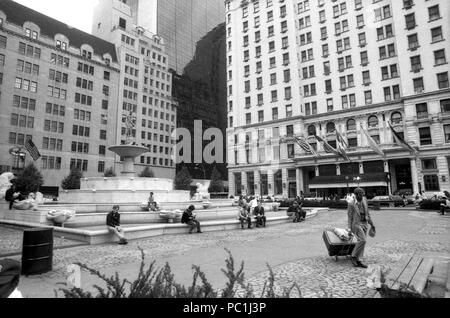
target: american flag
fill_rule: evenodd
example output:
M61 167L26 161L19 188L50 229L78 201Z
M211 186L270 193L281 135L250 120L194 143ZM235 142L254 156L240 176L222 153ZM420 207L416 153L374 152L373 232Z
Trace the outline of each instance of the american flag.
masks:
M32 157L34 161L37 161L41 156L41 155L38 150L36 146L31 139L28 139L25 144L25 147Z
M346 161L351 161L347 154L346 154L345 150L338 146L338 149L333 148L328 142L319 136L315 135L316 139L320 142L323 143L324 150L328 153L331 153L336 155L342 158Z
M310 153L316 157L320 157L319 156L317 153L309 143L304 138L296 137L295 140L300 147L307 153Z
M337 143L341 145L343 149L345 149L349 148L349 146L347 142L339 132L340 131L336 130L337 142Z

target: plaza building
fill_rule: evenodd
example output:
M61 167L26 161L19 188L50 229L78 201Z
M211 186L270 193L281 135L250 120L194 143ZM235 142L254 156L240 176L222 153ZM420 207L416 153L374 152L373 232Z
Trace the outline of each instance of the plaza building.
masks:
M136 163L136 169L138 173L150 166L156 177L173 179L175 175L175 163L172 156L172 150L174 143L173 133L176 126L177 107L172 97L172 76L169 71L169 57L166 51L164 39L146 29L137 23L131 2L115 0L101 0L94 12L93 27L92 34L115 44L121 69L119 83L119 93L118 98L119 108L116 116L119 122L119 128L117 132L117 140L122 144L126 143L126 116L132 115L135 121L133 132L137 144L148 148L149 152L140 157ZM122 158L117 158L119 163Z
M230 190L231 195L249 194L293 197L302 193L323 196L335 194L342 196L348 191L358 186L365 188L370 196L401 192L441 191L450 189L450 96L448 53L450 49L450 2L434 0L425 1L359 0L335 1L313 0L290 1L286 0L257 0L247 1L227 0L226 5L228 100L227 146ZM337 148L337 130L348 144L346 152L351 162L325 151L322 143L317 142L316 134ZM390 125L410 145L419 151L409 151L396 144ZM295 138L304 138L317 153L318 157L306 151L295 142ZM378 144L385 156L373 151L367 134Z
M115 144L116 140L118 106L117 101L120 72L119 63L114 44L73 28L10 0L1 0L0 5L0 122L1 129L0 146L0 158L1 172L11 171L17 172L33 160L24 147L27 139L32 139L42 157L35 162L45 178L45 187L60 187L62 179L68 175L71 168L78 167L85 176L101 176L106 168L114 165L114 154L106 150L108 146Z

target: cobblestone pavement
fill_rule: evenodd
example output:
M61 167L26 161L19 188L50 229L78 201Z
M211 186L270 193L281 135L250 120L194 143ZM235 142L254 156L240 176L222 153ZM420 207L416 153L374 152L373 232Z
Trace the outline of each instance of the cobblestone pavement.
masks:
M0 258L4 255L16 254L20 254L22 251L23 234L23 230L15 227L0 225ZM67 247L76 245L80 245L80 242L54 237L54 247L56 248Z
M225 266L224 260L227 256L224 249L228 249L233 253L236 262L245 261L246 282L252 284L256 295L260 295L268 274L266 263L271 266L275 275L277 290L290 287L295 283L300 287L303 297L327 297L346 298L366 296L369 290L366 286L365 271L352 267L349 261L342 257L338 262L328 256L322 237L323 230L328 227L347 228L347 218L346 211L332 211L323 213L305 223L297 224L289 223L260 229L205 233L200 235L176 235L157 237L132 242L127 246L109 245L77 247L55 251L53 271L35 278L26 278L21 280L21 289L30 297L54 297L53 291L42 294L42 284L46 284L47 288L54 288L56 284L65 281L67 266L76 262L80 262L109 275L117 271L125 278L136 277L136 270L141 258L140 247L145 251L147 261L156 260L159 267L168 261L174 270L177 281L189 285L192 277L191 264L200 265L215 288L225 285L225 278L219 270ZM389 271L401 257L407 254L429 252L446 253L450 255L450 218L440 216L436 213L426 213L401 210L384 210L372 213L377 227L377 237L369 242L366 251L366 263L380 265L384 271ZM88 284L93 283L86 278L82 279Z

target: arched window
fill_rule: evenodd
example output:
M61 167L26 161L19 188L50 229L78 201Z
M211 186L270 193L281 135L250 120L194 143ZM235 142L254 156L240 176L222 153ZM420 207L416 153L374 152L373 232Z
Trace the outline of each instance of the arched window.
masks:
M308 128L308 136L315 136L316 134L316 127L314 125L310 125Z
M403 120L401 113L397 112L394 112L391 117L391 123L394 124L401 124Z
M333 133L336 131L335 124L331 122L327 124L326 129L326 130L328 134Z
M370 116L368 122L369 129L370 128L374 128L379 126L379 121L377 117L375 116Z
M353 119L351 119L347 121L347 131L356 131L356 121Z

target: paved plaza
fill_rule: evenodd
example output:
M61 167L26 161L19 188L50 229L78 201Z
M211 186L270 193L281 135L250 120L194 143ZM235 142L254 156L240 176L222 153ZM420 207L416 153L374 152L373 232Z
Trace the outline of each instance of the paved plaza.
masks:
M118 270L122 278L135 279L140 263L140 254L139 247L145 251L147 263L156 260L158 266L163 266L167 261L171 266L177 282L188 285L192 282L192 264L200 265L214 287L218 289L224 286L226 279L220 270L225 267L226 249L231 251L237 263L244 261L246 282L252 284L257 295L262 289L268 274L267 263L271 266L275 274L277 289L297 283L304 297L332 297L341 298L366 297L371 290L366 286L365 270L352 267L349 261L343 258L337 262L328 255L322 237L323 229L329 226L347 228L347 219L346 210L325 212L305 223L291 223L271 226L265 229L242 230L206 233L198 235L180 235L156 237L132 242L127 246L120 246L113 244L94 246L78 246L77 242L55 239L54 270L44 275L29 277L22 277L19 288L26 297L55 297L55 290L60 287L56 284L65 282L67 266L75 262L80 262L111 276ZM450 255L450 218L434 212L422 212L405 209L373 211L373 218L377 228L377 238L369 240L365 259L367 263L379 265L385 271L391 270L403 255L417 253ZM17 253L10 258L20 259L21 231L0 227L0 251L1 255ZM82 276L82 287L89 290L98 280L83 271Z

